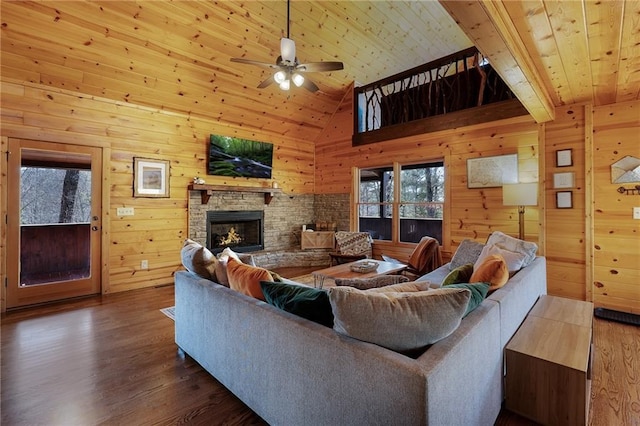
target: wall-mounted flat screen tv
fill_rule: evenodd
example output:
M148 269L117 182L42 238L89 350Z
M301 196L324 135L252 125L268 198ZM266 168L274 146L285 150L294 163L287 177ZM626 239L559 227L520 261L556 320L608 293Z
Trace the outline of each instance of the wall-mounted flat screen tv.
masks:
M272 175L273 144L232 137L216 135L210 135L209 155L207 169L207 174L231 177L265 178L270 179Z

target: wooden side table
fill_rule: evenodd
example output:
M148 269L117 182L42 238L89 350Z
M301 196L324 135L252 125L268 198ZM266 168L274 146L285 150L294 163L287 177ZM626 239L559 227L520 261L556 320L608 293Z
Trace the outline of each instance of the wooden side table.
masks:
M540 298L505 349L506 365L506 408L539 423L547 425L578 425L587 423L590 397L592 344L593 303L545 295Z

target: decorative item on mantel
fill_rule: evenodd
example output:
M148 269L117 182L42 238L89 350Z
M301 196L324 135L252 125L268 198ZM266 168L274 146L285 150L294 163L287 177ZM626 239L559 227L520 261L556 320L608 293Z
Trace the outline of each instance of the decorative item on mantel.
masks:
M193 183L196 184L201 184L199 185L205 184L205 180L202 178L198 176L195 176L193 179Z

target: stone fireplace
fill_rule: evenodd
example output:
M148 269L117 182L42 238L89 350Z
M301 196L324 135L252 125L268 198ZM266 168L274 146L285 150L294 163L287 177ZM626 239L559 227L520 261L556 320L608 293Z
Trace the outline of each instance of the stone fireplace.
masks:
M264 212L261 210L244 210L242 211L206 211L206 246L212 253L216 254L228 247L237 252L247 252L264 250Z

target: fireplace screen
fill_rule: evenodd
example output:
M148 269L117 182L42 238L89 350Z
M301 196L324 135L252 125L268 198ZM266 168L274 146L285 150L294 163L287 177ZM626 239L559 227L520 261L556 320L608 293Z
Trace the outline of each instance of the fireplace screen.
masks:
M255 251L264 249L263 240L263 211L207 211L207 247L214 253L218 253L228 247L237 252L244 252Z

